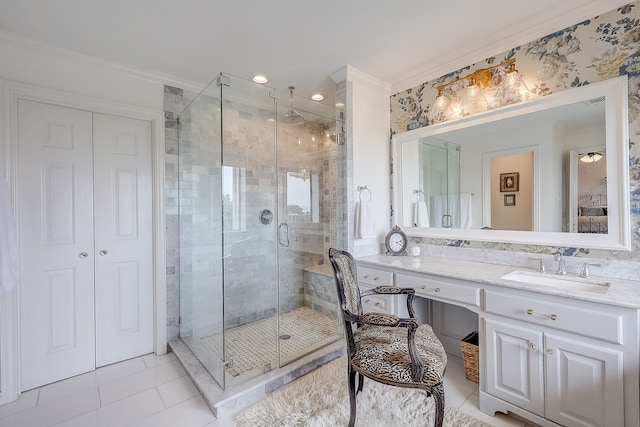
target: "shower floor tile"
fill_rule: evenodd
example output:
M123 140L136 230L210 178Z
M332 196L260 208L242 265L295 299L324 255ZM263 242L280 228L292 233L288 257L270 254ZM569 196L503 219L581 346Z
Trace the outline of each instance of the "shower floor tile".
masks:
M227 366L227 371L233 378L256 369L260 371L278 368L278 354L284 363L288 362L335 340L340 336L340 327L338 320L308 307L302 307L279 315L280 328L278 331L278 315L226 330L226 360L232 362ZM222 355L222 333L200 338L201 346L213 355Z

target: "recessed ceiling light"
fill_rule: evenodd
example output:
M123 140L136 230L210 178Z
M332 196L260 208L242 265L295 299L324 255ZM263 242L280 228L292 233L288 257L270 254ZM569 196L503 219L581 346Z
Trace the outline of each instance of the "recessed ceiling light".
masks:
M325 99L325 96L319 93L318 93L311 96L311 99L315 101L321 101Z
M262 84L264 84L268 82L268 78L262 75L255 75L252 79L255 83Z

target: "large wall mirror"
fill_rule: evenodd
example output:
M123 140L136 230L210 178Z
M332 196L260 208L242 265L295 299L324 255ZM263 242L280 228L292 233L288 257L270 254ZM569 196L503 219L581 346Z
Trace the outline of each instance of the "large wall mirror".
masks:
M568 90L530 101L460 119L394 135L394 199L395 221L408 235L415 236L623 250L630 250L627 79L623 77Z

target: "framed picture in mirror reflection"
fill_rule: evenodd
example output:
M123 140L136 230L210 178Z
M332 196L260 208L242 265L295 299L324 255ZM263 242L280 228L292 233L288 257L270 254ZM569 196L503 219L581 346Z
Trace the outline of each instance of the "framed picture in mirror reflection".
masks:
M508 194L504 195L504 206L516 206L516 195L514 194Z
M519 192L519 172L512 172L510 173L500 173L500 192Z

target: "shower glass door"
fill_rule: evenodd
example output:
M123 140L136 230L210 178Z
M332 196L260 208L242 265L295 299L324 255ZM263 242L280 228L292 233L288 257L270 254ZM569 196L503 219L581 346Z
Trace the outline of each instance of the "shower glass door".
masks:
M335 286L329 264L325 258L331 246L344 247L338 240L336 226L338 219L338 182L337 159L340 146L337 137L337 125L335 109L317 104L302 104L303 100L299 100L293 107L283 102L278 103L277 138L277 166L279 181L278 193L279 325L279 345L280 365L284 365L339 339L342 330L335 300ZM292 109L298 114L289 114ZM315 272L324 272L324 277ZM319 277L327 278L324 283Z

